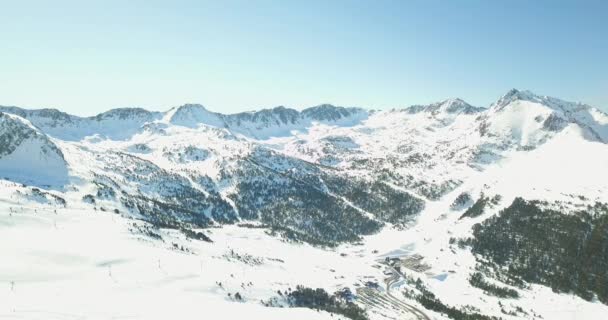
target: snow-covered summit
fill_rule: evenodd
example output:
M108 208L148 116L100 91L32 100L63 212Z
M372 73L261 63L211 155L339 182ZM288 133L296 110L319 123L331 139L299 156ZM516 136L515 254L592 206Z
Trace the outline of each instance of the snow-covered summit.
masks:
M553 97L537 95L529 91L522 91L513 88L492 105L485 116L486 121L484 125L492 135L501 135L508 131L513 135L518 136L525 144L529 140L534 140L535 144L546 140L558 132L569 126L575 126L581 129L586 139L605 143L608 142L608 115L586 104L566 101Z
M427 105L414 105L407 108L405 110L410 113L414 113L427 112L436 115L441 113L448 114L472 114L480 112L484 110L483 108L475 107L469 104L463 100L459 98L455 98L451 99L447 99L440 102L434 103Z
M18 116L0 112L0 176L7 177L20 182L47 185L59 185L67 182L67 165L63 153L57 146L48 136L41 132L28 121Z
M320 121L338 121L349 117L360 116L365 116L369 112L364 109L352 107L349 108L336 106L329 104L322 104L317 106L308 108L302 111L302 117Z
M538 95L528 90L511 89L494 103L491 107L499 110L503 109L514 102L521 101L526 101L528 102L542 104L557 111L561 111L567 113L575 112L588 109L592 109L594 107L578 102L570 102L557 98L548 96Z
M119 120L133 120L140 119L148 121L153 121L161 118L164 113L158 112L154 112L141 108L116 108L99 114L94 117L94 119L99 121L106 120L114 119Z
M200 104L184 104L184 105L174 108L168 111L165 117L169 123L186 127L195 128L202 124L218 127L224 127L225 125L221 115L210 111Z
M511 103L518 100L531 101L539 100L541 98L528 90L523 90L523 91L513 88L506 93L495 102L492 106L494 108L501 109L505 107Z
M34 110L23 109L23 108L12 106L0 106L0 112L3 112L17 115L28 120L35 125L45 127L53 127L62 126L69 123L73 123L80 120L80 117L71 115L53 108L46 108Z
M278 106L271 109L264 109L256 111L238 113L223 116L228 126L232 127L236 127L244 125L255 125L256 127L261 129L276 126L296 125L300 120L300 113L296 110L282 106Z

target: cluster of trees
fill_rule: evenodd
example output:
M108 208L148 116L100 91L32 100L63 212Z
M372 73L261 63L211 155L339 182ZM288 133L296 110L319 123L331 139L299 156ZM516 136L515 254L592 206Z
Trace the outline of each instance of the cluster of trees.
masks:
M90 194L85 194L87 195L83 196L82 200L87 203L91 204L95 204L96 200L95 202L95 198L94 196Z
M321 180L315 181L309 177L290 172L281 174L258 166L251 171L256 178L241 180L237 186L238 192L233 199L239 210L240 216L252 219L259 218L262 222L271 226L273 231L281 233L289 238L316 244L331 245L341 242L359 240L360 236L376 232L382 225L382 221L397 224L404 224L408 222L424 208L424 202L408 193L391 187L380 181L369 182L359 179L324 173L320 173L316 178ZM376 219L371 219L351 205L372 213Z
M404 191L395 189L386 183L379 180L369 182L346 177L334 176L325 176L324 180L328 187L335 193L347 199L356 206L372 214L381 221L388 222L395 224L405 224L411 221L415 215L421 212L424 207L424 201Z
M115 191L112 187L100 182L95 182L96 185L98 190L96 194L98 198L103 199L115 199L116 195Z
M474 218L482 215L485 211L486 207L495 205L499 203L502 197L500 195L496 195L492 198L487 197L482 193L477 201L469 208L463 213L459 219L467 218Z
M213 193L206 195L192 186L181 178L171 174L163 176L161 172L142 178L137 183L140 190L133 192L121 191L120 202L130 211L140 214L148 221L162 227L175 227L184 223L200 227L207 227L211 222L208 214L217 221L228 223L238 220L234 210L219 194ZM106 187L103 194L107 194L111 187Z
M116 158L110 161L106 170L120 173L121 181L112 183L120 194L120 202L131 211L140 214L148 221L160 227L182 228L184 224L199 227L207 227L213 223L233 223L240 220L257 220L268 227L272 233L279 234L289 239L324 246L334 246L340 243L360 241L361 236L378 232L385 222L404 225L423 209L424 201L377 179L370 181L356 177L349 177L311 163L276 153L259 147L250 154L235 159L233 164L220 172L220 180L235 185L234 191L226 200L216 189L215 182L191 176L192 180L200 182L206 192L194 187L189 179L179 174L167 171L144 159L126 153L112 153L107 156ZM100 176L95 180L106 182L110 177ZM363 212L359 208L371 213L373 218ZM132 188L123 188L118 185L128 185ZM122 164L113 166L113 162Z
M502 319L497 317L484 315L476 312L468 311L463 308L458 308L447 305L437 298L423 283L420 279L414 280L410 277L406 277L406 280L411 284L413 284L417 291L410 289L405 290L404 295L408 298L418 301L424 308L446 315L448 318L456 320L499 320Z
M142 234L151 238L154 239L163 241L163 240L162 236L158 232L157 228L152 225L145 223L135 223L135 221L129 229L132 232Z
M442 197L463 183L462 181L454 180L446 180L439 183L434 180L432 181L426 181L415 177L410 174L405 175L405 176L387 168L383 168L377 171L378 177L380 181L384 181L406 189L412 190L430 200L438 200ZM397 168L402 166L402 164L391 161L392 166Z
M467 217L470 218L474 218L479 216L483 214L486 207L490 199L482 194L478 200L470 207L463 213L459 219L462 219Z
M164 170L153 163L130 154L120 153L109 153L107 157L114 157L109 163L117 163L117 165L108 165L106 171L119 172L122 177L120 184L128 184L137 191L122 192L121 200L125 206L146 217L152 223L164 223L170 220L190 223L202 227L207 226L210 222L209 215L217 222L230 223L237 221L237 215L232 206L215 191L211 190L206 194L194 187L190 181L184 176ZM105 176L98 176L95 180L106 181L111 179Z
M295 290L287 292L286 296L290 305L294 307L304 307L313 309L326 311L332 313L338 314L353 320L368 320L368 317L364 309L363 309L350 300L351 295L344 291L339 291L331 295L321 288L314 289L301 286L297 286Z
M527 282L542 284L550 287L557 292L570 292L590 301L595 297L600 301L608 305L608 206L598 203L581 211L567 213L543 208L539 202L516 198L513 203L498 214L473 227L473 238L465 240L464 245L470 245L473 253L483 256L492 269L498 274L504 273Z
M37 200L38 201L43 201L48 203L49 204L54 204L59 205L64 207L67 205L67 201L63 198L54 194L44 191L38 188L35 187L31 189L31 193L30 197Z
M166 171L147 161L132 155L117 153L109 154L124 165L105 168L112 171L119 171L123 178L118 183L131 185L131 189L128 193L118 186L121 203L131 211L141 215L156 226L183 229L184 226L208 227L212 222L233 223L240 219L260 221L272 231L298 241L303 241L315 244L332 246L342 242L358 241L362 235L374 233L381 228L382 222L369 217L350 205L340 197L333 196L324 186L322 179L323 173L318 167L301 161L283 157L267 152L257 152L252 156L236 159L232 170L223 170L221 179L236 183L235 192L230 196L235 208L215 190L214 182L203 179L192 179L201 182L208 192L204 193L193 186L190 181L181 175ZM97 181L112 180L105 176L97 176ZM198 236L186 231L186 235Z
M237 191L231 197L237 208L241 218L252 220L256 219L269 226L273 232L280 234L292 240L303 241L318 245L332 246L341 242L359 241L361 235L373 233L379 230L382 224L375 220L368 217L338 197L333 196L321 187L320 181L315 182L304 173L292 172L280 172L275 169L266 167L262 162L248 160L241 162L236 187Z
M180 229L190 224L199 227L206 227L210 225L210 220L199 212L191 210L182 206L158 200L141 195L134 195L123 193L120 199L121 203L129 210L142 215L144 219L158 227L163 228Z
M519 294L516 290L506 287L496 285L491 283L484 279L483 275L479 272L474 272L469 279L469 283L473 286L483 290L487 294L488 294L503 298L518 298Z
M240 302L244 301L244 299L240 293L238 292L236 292L233 297L235 298L233 299ZM233 296L229 293L228 292L228 297L232 297Z
M308 243L315 246L322 247L335 247L342 241L355 241L361 238L355 236L350 240L336 240L336 237L330 236L320 237L303 232L297 231L287 227L276 225L268 226L269 230L266 233L272 236L279 236L291 242L295 242L299 243L303 242Z
M454 200L450 206L451 210L457 210L464 207L468 203L473 200L472 199L469 193L465 192L463 192Z
M252 266L258 266L263 264L264 262L264 258L251 255L247 253L245 253L241 254L236 252L232 249L230 249L229 253L224 254L223 257L228 260L230 261L232 260L239 261L245 264Z
M201 232L195 231L188 228L181 227L180 230L187 238L199 240L209 242L213 242L207 235Z

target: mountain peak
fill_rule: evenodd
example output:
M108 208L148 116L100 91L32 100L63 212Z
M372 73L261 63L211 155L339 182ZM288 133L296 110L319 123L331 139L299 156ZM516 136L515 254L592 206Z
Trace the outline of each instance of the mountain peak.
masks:
M590 140L606 143L608 139L608 126L606 126L608 116L591 106L577 102L571 102L548 96L541 96L528 91L521 91L513 88L492 105L488 114L489 126L484 125L497 136L507 132L510 138L519 141L523 145L538 145L557 132L561 131L570 125L574 125L581 129L585 136Z
M516 101L526 101L541 104L550 109L563 113L569 113L592 109L591 106L578 102L572 102L548 96L544 96L538 95L528 90L523 90L511 89L497 101L491 107L499 111Z
M413 105L405 109L408 113L414 113L427 112L436 115L441 113L450 114L472 114L483 110L483 108L474 107L463 100L459 98L451 98L445 100L427 105Z
M0 125L1 123L0 129L6 129L7 126L13 127L27 128L28 130L32 130L32 132L37 133L38 131L30 122L21 116L0 111Z
M440 103L439 111L444 111L448 113L463 113L467 114L476 112L482 109L477 108L469 104L463 100L459 98L450 98L452 99L447 99Z
M291 108L286 107L282 105L278 105L280 106L277 106L273 108L272 109L272 110L277 111L292 110Z
M154 112L141 108L127 107L125 108L117 108L101 113L94 117L96 120L111 119L116 119L123 120L137 118L151 118L162 114L158 112Z
M501 109L513 102L519 100L526 101L530 101L534 102L539 100L542 98L528 90L520 90L513 88L505 94L497 101L492 106L498 109Z
M302 111L306 111L308 110L309 112L314 111L318 111L316 112L323 111L327 112L329 111L340 110L347 109L347 108L336 106L332 104L324 103L311 107L306 108Z
M206 109L203 105L188 103L171 109L169 113L169 121L173 124L194 128L199 126L201 124L209 125L217 127L223 127L225 126L224 122L219 115Z
M302 115L303 117L319 121L337 121L349 117L353 115L358 114L365 112L363 109L357 108L348 108L337 106L330 104L323 104L307 108L302 111Z
M48 184L62 184L67 178L67 165L63 153L53 142L49 137L34 126L27 120L19 116L6 113L0 112L0 174L4 177L8 177L16 181L25 183Z
M180 106L172 108L177 111L182 110L191 110L208 111L202 104L194 103L187 103Z
M257 111L245 112L228 115L224 115L224 119L228 122L229 126L252 125L256 128L265 128L277 126L290 125L297 123L300 119L300 114L297 110L282 106L278 106L270 109L262 109Z
M17 115L30 121L35 123L35 120L46 119L50 122L56 123L65 122L71 122L78 118L78 117L70 115L57 109L51 108L46 108L30 110L18 107L12 106L0 106L0 111L5 113Z

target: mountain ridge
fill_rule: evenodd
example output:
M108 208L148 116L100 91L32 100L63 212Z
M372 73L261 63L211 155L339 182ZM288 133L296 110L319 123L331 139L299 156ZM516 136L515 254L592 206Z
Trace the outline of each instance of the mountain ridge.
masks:
M106 120L113 120L144 119L148 122L158 121L166 118L171 123L171 117L181 113L187 113L188 126L194 126L198 124L209 124L219 127L239 126L243 122L256 122L264 126L278 125L283 126L292 125L301 120L321 121L332 123L359 113L361 119L377 111L371 109L337 106L330 104L323 104L298 110L282 106L228 114L210 111L202 105L190 103L175 107L165 111L151 111L138 107L116 108L105 111L93 116L83 117L69 114L53 108L33 109L27 109L14 106L0 106L0 111L18 115L27 119L36 125L55 127L64 124L80 123L95 120L99 122ZM607 115L598 108L581 103L575 103L547 96L539 96L527 90L511 89L487 108L473 106L459 98L452 98L425 105L414 105L400 109L392 109L396 111L405 111L411 113L427 112L436 115L441 113L456 114L472 114L490 110L499 111L516 101L526 101L543 104L563 113L574 113L582 111L587 111ZM184 119L180 119L177 123L186 124Z

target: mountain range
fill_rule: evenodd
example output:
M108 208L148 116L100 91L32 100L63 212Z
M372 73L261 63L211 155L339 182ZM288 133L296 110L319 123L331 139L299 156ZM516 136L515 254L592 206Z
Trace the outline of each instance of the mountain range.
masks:
M186 104L161 113L138 108L115 109L90 117L79 117L53 109L31 110L0 105L0 176L10 197L58 207L111 212L146 224L149 228L176 230L199 240L215 242L212 230L244 225L264 230L278 240L332 250L364 244L370 239L390 232L403 233L402 241L416 243L416 249L428 261L436 260L451 264L464 255L472 262L454 268L466 279L474 271L501 283L517 287L516 283L548 286L559 292L571 292L587 300L608 303L608 276L600 269L551 260L563 269L589 276L585 280L556 278L557 272L544 274L530 273L530 269L546 265L519 251L505 253L487 245L488 229L497 235L511 215L532 213L554 217L553 230L563 227L562 216L579 216L567 226L580 222L583 236L570 239L557 238L546 247L564 246L564 253L572 246L586 247L591 238L592 255L608 258L608 239L592 232L605 228L602 203L608 203L608 114L591 106L512 89L487 108L473 106L458 98L435 103L390 110L369 110L324 104L299 111L281 106L270 109L232 114L215 113L198 104ZM420 286L408 297L439 318L450 312L432 308ZM531 313L513 312L502 317L531 318ZM515 262L523 264L516 272L500 271ZM539 227L516 237L527 240ZM445 293L442 298L457 301L453 294ZM413 241L413 230L424 231Z

